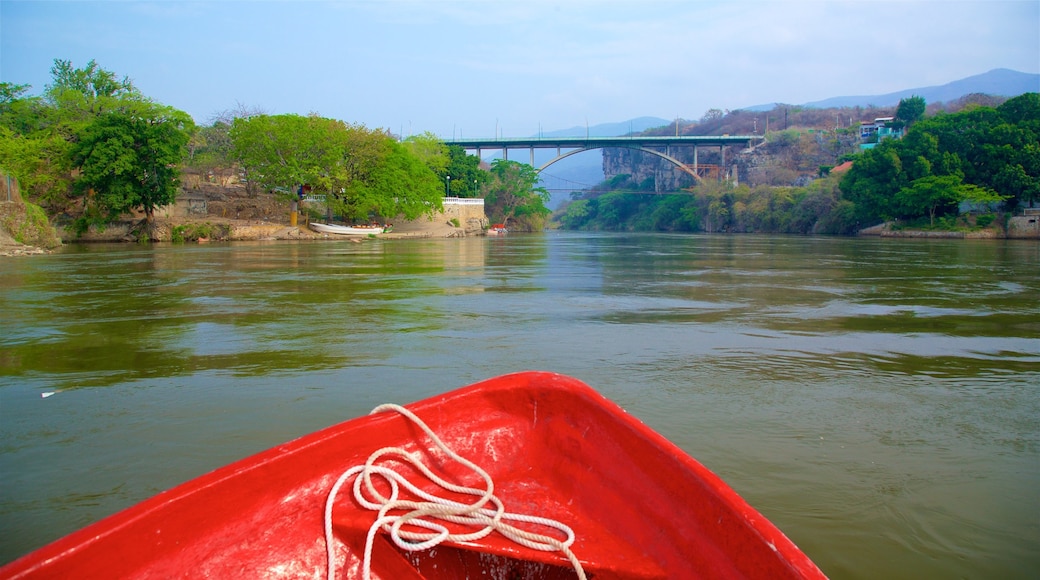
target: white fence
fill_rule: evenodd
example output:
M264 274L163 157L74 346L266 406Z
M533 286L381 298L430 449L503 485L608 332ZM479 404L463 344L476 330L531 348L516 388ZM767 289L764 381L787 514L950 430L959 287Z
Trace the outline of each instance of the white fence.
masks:
M484 206L484 198L470 198L448 197L443 197L443 205L477 205Z

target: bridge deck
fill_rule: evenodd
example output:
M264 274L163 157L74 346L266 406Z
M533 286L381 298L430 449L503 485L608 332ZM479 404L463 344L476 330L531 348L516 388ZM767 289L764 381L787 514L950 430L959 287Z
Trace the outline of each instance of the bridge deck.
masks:
M754 140L761 140L762 136L752 135L725 135L721 136L635 136L613 137L549 137L482 139L458 139L446 142L451 145L457 145L467 149L539 148L574 148L591 149L607 147L657 147L673 145L697 145L712 146L735 145L748 145Z

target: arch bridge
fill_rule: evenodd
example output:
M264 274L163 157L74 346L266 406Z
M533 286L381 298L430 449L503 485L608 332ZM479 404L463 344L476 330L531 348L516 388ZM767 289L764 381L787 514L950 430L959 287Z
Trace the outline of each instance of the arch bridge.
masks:
M667 160L699 181L703 167L698 165L697 156L699 147L718 147L720 152L720 167L725 167L725 147L733 146L751 147L753 142L764 139L757 135L717 136L635 136L613 137L556 137L477 139L457 139L448 143L475 152L479 158L485 150L501 150L503 158L508 160L509 149L526 149L530 150L530 164L540 172L557 162L575 154L590 150L608 148L626 148L640 150ZM683 163L672 155L673 147L693 147L693 165ZM539 167L535 165L535 149L556 149L556 156Z

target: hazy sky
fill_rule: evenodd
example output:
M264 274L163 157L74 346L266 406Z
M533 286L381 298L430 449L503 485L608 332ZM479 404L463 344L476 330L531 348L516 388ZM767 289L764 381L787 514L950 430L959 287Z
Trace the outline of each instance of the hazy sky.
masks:
M938 85L1001 67L1029 73L1040 73L1040 1L879 1L443 0L152 2L110 1L53 2L0 0L0 80L45 89L54 58L67 59L80 68L93 58L101 67L132 79L145 96L190 113L198 123L209 124L216 113L242 105L272 113L312 113L408 134L430 131L441 136L490 137L498 130L506 138L646 116L699 119L708 108L734 109L772 102L798 104L835 96L882 94L904 89Z

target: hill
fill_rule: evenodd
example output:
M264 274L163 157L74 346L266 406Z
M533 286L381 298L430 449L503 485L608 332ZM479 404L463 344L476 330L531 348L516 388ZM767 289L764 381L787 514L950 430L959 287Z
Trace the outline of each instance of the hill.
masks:
M833 97L800 105L801 111L797 117L788 119L786 110L782 121L775 119L772 128L792 126L817 127L834 126L834 114L829 114L819 119L813 118L812 110L839 109L861 107L862 118L850 119L846 114L844 126L851 126L861 120L868 120L874 116L889 115L901 99L913 96L921 96L930 104L930 110L940 103L954 104L968 96L987 95L1005 97L1012 97L1028 92L1040 92L1040 75L1024 73L1007 69L995 69L988 72L958 80L939 86L911 88L891 93L879 95ZM543 184L553 194L549 206L554 209L570 197L570 191L584 189L600 182L606 177L603 171L601 155L594 151L574 156L551 166L543 176ZM643 116L625 121L574 127L541 133L542 137L620 136L631 133L671 134L674 121L650 116ZM709 134L762 132L768 125L764 117L756 120L756 115L737 116L737 112L754 113L767 113L774 110L779 104L772 103L735 110L732 115L691 126L684 123L681 129L684 134ZM553 157L547 152L536 152L535 162L540 165Z
M985 73L950 82L944 85L906 89L900 91L878 95L834 97L802 104L802 106L816 108L863 107L873 106L880 107L896 106L901 99L919 95L929 103L948 102L974 93L998 96L1012 97L1031 92L1040 92L1040 74L1031 74L1005 69L995 69ZM771 103L744 108L748 111L770 111L779 103Z

